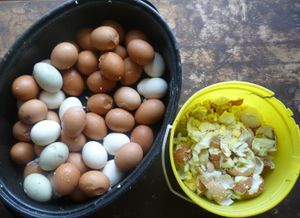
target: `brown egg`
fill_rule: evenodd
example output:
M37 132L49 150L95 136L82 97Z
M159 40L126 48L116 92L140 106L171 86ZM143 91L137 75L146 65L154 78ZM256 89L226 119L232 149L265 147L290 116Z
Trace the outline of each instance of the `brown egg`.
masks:
M136 109L140 106L141 102L141 98L138 92L134 89L133 88L124 86L125 87L122 87L117 90L116 91L114 95L114 100L117 106L126 110L127 110L131 111Z
M33 146L35 155L37 156L41 156L40 155L42 151L45 147L46 146L41 146L34 144Z
M13 95L18 99L24 101L31 99L36 98L39 92L39 88L36 82L33 77L33 76L28 75L24 75L16 78L12 84L11 88L12 90Z
M74 190L69 196L72 201L77 202L81 202L85 201L88 197L79 189L79 186L77 186Z
M106 79L105 77L101 75L100 71L97 71L93 73L87 78L87 85L90 91L91 91L94 93L107 93L111 91L116 86L116 82Z
M86 137L82 134L76 137L70 137L65 134L63 130L61 132L60 140L68 146L69 150L70 151L74 152L78 151L82 151L81 150L86 142Z
M96 113L100 115L105 115L113 106L113 98L110 96L106 94L95 94L88 98L87 105L88 110L92 112Z
M77 33L76 38L79 45L82 49L88 50L92 50L93 48L90 38L90 33L91 35L92 29L90 28L86 28L82 29Z
M117 81L121 79L125 72L125 65L123 60L120 56L115 53L111 52L107 52L107 53L102 54L99 59L99 66L101 74L108 79L112 81Z
M135 142L140 145L142 149L144 154L146 154L150 148L153 142L154 138L153 132L151 128L149 126L143 125L138 125L138 126L134 128L131 134L131 136L130 141Z
M126 58L124 61L125 65L125 73L122 78L121 81L122 84L125 85L129 86L134 84L135 83L141 78L143 70L143 67L139 65L132 61L131 60L130 58Z
M126 47L124 47L120 45L118 45L112 52L116 53L117 54L123 59L125 59L127 56L127 52L125 48Z
M76 67L80 73L81 72L84 75L88 75L98 70L98 59L95 53L91 51L87 50L83 50L85 51L81 51L78 56L78 60L76 66Z
M34 158L34 152L33 145L29 143L23 142L18 142L12 146L10 152L10 156L13 161L18 164L26 164Z
M68 42L62 42L55 46L51 53L50 57L51 61L51 64L60 70L65 70L70 68L76 63L78 56L78 51L77 49L72 43Z
M77 52L80 52L81 49L80 49L79 45L75 43L75 42L71 40L67 40L66 42L68 42L75 46L77 50ZM51 61L50 59L50 63L51 65Z
M77 168L77 167L70 163L63 163L55 170L53 176L52 180L53 184L54 192L60 195L66 195L72 193L75 189L78 184L80 176L80 172Z
M84 172L88 171L88 167L85 164L82 158L82 155L79 153L70 153L66 162L68 162L74 165L79 170L81 174L86 173Z
M122 171L128 171L134 168L140 163L143 158L143 151L140 145L136 143L132 142L131 142L123 145L116 153L114 158L117 168L121 170Z
M87 120L85 111L80 107L71 107L71 108L67 110L64 114L62 118L62 129L65 135L69 136L70 137L75 137L79 136L85 127Z
M38 173L42 174L46 172L40 168L38 161L34 160L32 161L31 161L28 163L27 164L24 169L23 176L24 178L29 175L33 173Z
M122 132L127 132L131 130L134 127L135 123L134 116L133 118L132 114L125 110L120 108L114 108L107 113L105 117L105 122L108 127L113 131Z
M76 69L72 68L70 69L65 71L64 70L62 75L63 79L63 86L62 88L65 93L72 96L80 96L84 90L84 81L82 77L78 71Z
M143 40L138 39L134 39L129 42L127 46L127 50L128 54L131 59L131 60L140 65L146 65L150 63L154 58L155 53L153 47L147 42Z
M21 105L18 111L19 120L25 124L33 124L45 119L47 115L48 110L46 104L43 102L39 100L35 99L32 99L27 101Z
M14 124L13 129L13 135L18 141L25 142L31 142L30 133L32 126L30 125L23 124L22 122L18 121Z
M88 112L86 118L87 118L87 122L83 131L83 132L88 138L96 140L99 140L103 138L107 135L107 127L106 127L104 119L99 115L95 113L91 112Z
M53 120L59 123L60 125L60 120L58 114L54 111L48 110L46 117L46 120Z
M103 52L112 50L116 48L116 47L119 43L119 35L117 31L113 28L108 26L102 26L93 30L90 36L91 42L93 46L94 47L99 50Z
M119 38L119 43L122 43L123 42L125 33L123 28L121 24L114 20L106 20L104 21L103 21L101 25L104 26L109 26L113 28L118 32Z
M82 192L87 196L90 197L94 197L102 195L107 192L110 186L110 183L108 177L103 173L99 171L93 170L92 170L83 174L80 178L79 183L79 187Z
M140 106L135 113L135 119L137 123L142 124L148 125L156 123L161 120L164 115L165 109L163 102L157 99L147 99L149 100L145 100Z
M127 46L129 42L135 39L141 39L145 41L149 41L148 38L142 31L138 30L131 30L127 32L125 36L125 45Z

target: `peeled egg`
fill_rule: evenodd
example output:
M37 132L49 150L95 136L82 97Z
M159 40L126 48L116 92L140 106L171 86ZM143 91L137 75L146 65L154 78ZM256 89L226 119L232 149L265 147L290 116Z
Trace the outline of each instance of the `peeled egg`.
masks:
M70 69L65 71L64 71L62 75L63 79L63 86L62 88L65 93L72 96L77 96L81 95L84 90L84 81L82 77L78 71L73 68Z
M102 93L100 94L95 94L88 98L87 105L88 110L92 112L96 113L100 115L105 115L113 106L113 98L109 95Z
M83 50L85 51L81 51L78 56L78 60L76 64L76 69L77 67L78 71L85 75L88 75L94 72L98 69L98 62L96 54L94 52L87 50Z
M141 78L143 70L143 67L139 65L132 61L131 60L130 58L126 58L124 61L125 67L125 72L120 82L124 85L132 85L138 81Z
M135 121L133 115L127 111L123 109L119 108L114 108L107 113L105 117L105 122L109 128L113 131L120 132L127 132L131 130L134 126L135 125Z
M92 45L99 50L104 52L107 51L115 49L115 48L119 43L119 35L117 31L113 28L109 26L102 26L97 28L92 31L90 37Z
M120 133L110 133L105 137L104 137L103 141L103 145L108 153L111 155L115 155L115 154L120 147L125 144L130 142L130 140L127 135Z
M90 35L93 30L90 28L85 28L83 29L82 29L77 33L76 38L79 45L82 49L88 50L92 50L93 48L90 37Z
M84 146L82 150L82 157L85 164L92 169L100 169L104 167L107 162L108 156L106 151L102 144L98 143L100 142L92 141L88 141Z
M117 106L126 110L131 111L137 109L141 103L141 98L138 92L134 89L130 87L122 87L117 90L116 91L114 95L114 100Z
M33 142L38 145L43 146L47 145L57 140L60 135L60 133L61 129L59 124L55 121L51 120L44 120L37 123L32 127L30 135Z
M79 170L81 174L86 173L84 172L88 171L88 167L85 164L82 158L82 155L79 153L72 152L74 153L70 153L68 157L67 162L71 163L72 164Z
M20 121L19 121L15 123L13 127L13 136L19 141L25 142L29 142L31 140L30 136L30 132L32 127L31 125L27 125L23 123Z
M124 173L117 168L115 164L115 161L112 159L113 160L109 160L105 166L102 171L108 178L110 182L110 186L112 187L119 183L122 179L124 177Z
M90 112L86 114L86 119L87 121L85 126L83 130L84 135L91 139L95 140L99 140L103 138L103 137L107 135L107 127L106 127L104 119L99 115L95 113L91 112Z
M120 56L115 53L111 52L107 52L107 53L102 54L99 59L99 66L101 74L109 80L113 81L117 81L121 79L125 72L125 65L123 60Z
M134 39L129 42L127 46L127 50L128 54L131 59L131 60L140 65L146 65L150 63L154 58L155 53L153 47L147 42L143 40L139 39Z
M133 129L130 140L139 144L143 150L144 155L146 153L147 153L153 143L154 137L152 129L148 126L144 125L139 125Z
M81 102L78 98L74 97L69 97L65 99L60 106L59 111L59 116L61 120L63 116L66 111L72 107L82 107L82 103Z
M135 119L137 123L141 124L150 125L156 123L161 120L164 115L165 109L163 102L157 99L147 99L149 100L145 100L140 106L135 113Z
M119 37L119 41L120 43L123 42L125 33L124 34L124 29L121 24L114 20L107 20L103 21L101 25L104 26L109 26L116 30L118 33Z
M152 78L150 79L149 78L142 80L137 86L137 88L138 92L146 98L160 98L164 97L166 93L168 88L168 84L167 83L164 79L160 78Z
M42 174L45 172L40 168L39 163L37 159L36 159L32 161L30 161L30 162L26 164L23 174L23 176L24 178L33 173L38 173Z
M48 109L45 103L39 100L35 99L32 99L27 101L21 105L18 111L19 120L25 124L33 124L38 122L46 118Z
M12 84L11 88L12 90L13 95L18 99L24 101L35 98L37 97L39 90L39 88L36 82L32 76L28 75L23 75L18 77L17 77Z
M88 89L94 93L107 93L111 91L116 85L116 81L112 81L107 79L103 76L101 75L100 71L97 71L89 75L86 82L87 82Z
M18 142L11 147L10 152L10 156L12 160L16 163L21 164L26 164L34 158L34 154L33 145L29 143L25 142Z
M133 30L128 31L125 36L125 45L127 46L129 42L135 39L140 39L146 41L148 41L148 38L145 33L141 32L143 31L133 29Z
M64 132L64 134L70 137L75 137L79 136L85 127L87 120L85 111L81 108L83 107L71 107L65 112L62 118L62 128Z
M147 75L151 77L161 77L163 74L165 70L165 65L163 57L157 52L155 52L155 55L153 60L148 64L144 66L144 70Z
M90 197L94 197L102 195L107 192L110 186L110 183L108 177L103 173L99 171L93 170L92 170L83 174L80 178L79 183L79 187L82 192L87 196Z
M81 151L81 150L86 142L86 137L82 134L77 135L79 136L74 137L70 137L65 134L64 131L61 131L61 135L60 140L68 146L70 152L71 151Z
M78 51L76 47L72 43L68 42L62 42L55 46L52 51L50 56L51 62L51 64L57 68L57 69L64 70L71 68L76 62L78 58Z
M64 100L65 99L65 95L64 92L60 91L59 91L55 93L51 93L44 91L43 90L38 98L46 104L48 109L55 109L59 108L59 107Z

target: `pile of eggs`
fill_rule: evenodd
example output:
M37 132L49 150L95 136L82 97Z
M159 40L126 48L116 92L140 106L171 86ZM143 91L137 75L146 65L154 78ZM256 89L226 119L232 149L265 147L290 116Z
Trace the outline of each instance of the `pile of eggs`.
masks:
M77 43L70 41L61 42L54 47L51 53L50 59L44 60L34 65L32 75L22 75L15 79L12 85L12 93L18 100L18 114L19 120L13 125L13 135L18 142L11 147L10 154L12 160L18 164L25 164L23 188L26 194L32 199L40 202L44 202L57 197L67 196L74 201L82 201L90 197L100 196L109 191L111 187L119 184L126 174L138 165L150 148L154 140L153 125L159 122L164 116L165 106L161 98L165 97L168 87L167 82L161 77L165 70L165 64L161 55L155 51L146 35L138 30L131 30L125 33L123 27L117 22L113 20L106 20L98 27L94 29L85 28L80 30L76 37Z

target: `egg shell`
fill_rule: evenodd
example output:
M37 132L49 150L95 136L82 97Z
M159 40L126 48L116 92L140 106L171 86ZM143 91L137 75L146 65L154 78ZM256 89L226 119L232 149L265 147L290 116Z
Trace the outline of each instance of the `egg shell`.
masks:
M122 133L110 133L105 137L104 137L103 141L103 145L108 153L111 155L115 155L115 154L120 147L121 149L122 145L123 145L130 142L130 140L128 136Z
M131 130L134 126L135 125L135 121L133 115L127 111L123 109L119 108L114 108L107 113L105 117L105 122L108 127L113 131L120 132L127 132Z
M114 158L115 162L116 165L118 169L125 172L131 170L137 166L141 161L143 158L143 151L140 145L136 143L132 142L131 142L122 146L116 153Z
M23 176L24 178L33 173L37 173L42 174L46 172L44 171L40 168L39 163L37 159L34 160L27 163L24 169Z
M87 112L86 119L87 121L85 126L83 130L84 135L91 139L95 140L99 140L106 136L107 134L107 127L106 127L104 119L99 115L95 113L91 112L89 112L88 114Z
M103 145L98 142L94 141L88 141L84 146L82 150L82 157L85 164L92 169L100 169L104 167L107 162L108 157L107 152L103 146Z
M85 127L85 126L87 122L86 114L82 107L71 107L65 112L62 118L62 128L65 134L66 135L70 137L75 137L79 136Z
M76 67L80 73L81 72L84 75L88 75L98 70L98 59L95 53L89 50L83 50L85 51L81 51L78 56L78 60L76 64Z
M94 197L102 195L107 192L110 186L110 183L108 177L103 173L99 171L93 170L92 170L83 174L80 178L79 183L79 187L82 192L87 196L90 197Z
M81 150L86 142L86 137L82 134L76 137L70 137L65 134L64 131L61 131L61 135L60 140L68 146L69 150L70 151L74 152L77 151L81 151Z
M55 141L59 138L61 129L60 125L55 121L51 120L44 120L37 123L32 127L30 135L33 142L38 145L43 146L47 145Z
M90 35L93 30L94 29L88 28L84 28L82 29L76 34L76 38L79 45L82 49L88 50L92 50L93 48L90 37Z
M80 176L80 172L78 168L71 163L62 163L54 172L52 180L54 189L56 193L62 196L72 193L78 184Z
M116 81L112 81L107 79L103 76L101 75L100 71L97 71L93 73L88 77L86 82L89 89L91 91L94 93L107 93L111 91L116 85Z
M62 87L63 83L63 81L62 77L60 73L56 68L49 64L41 62L34 64L33 72L33 76L36 81L41 88L46 91L51 93L55 93L59 91Z
M18 142L11 147L10 152L10 156L13 161L18 164L26 164L34 158L34 151L33 146L31 143L23 142Z
M80 153L73 152L69 154L67 161L68 162L74 165L80 172L82 174L89 170L89 169L85 164L82 158L82 157L81 153Z
M44 175L36 173L34 173L29 175L25 178L23 186L24 188L24 192L32 199L39 202L45 202L51 199L52 195L52 189L50 181Z
M25 124L31 125L45 119L47 115L48 110L46 104L43 102L39 100L35 99L31 99L23 103L20 107L18 111L18 116L21 122L22 122Z
M60 120L57 113L54 111L48 110L46 117L46 120L51 120L55 121L60 124Z
M117 54L123 59L125 59L127 57L127 53L126 48L120 45L118 45L112 52L116 53Z
M89 111L96 113L100 115L105 115L113 106L113 99L110 95L102 93L98 94L96 94L89 97L87 103L87 107Z
M63 86L62 88L65 93L72 96L80 96L84 90L84 81L81 75L76 69L72 68L71 69L63 71L62 75L63 79Z
M127 46L129 42L135 39L140 39L148 42L149 40L145 33L139 30L134 29L129 31L128 31L125 36L125 45Z
M60 91L59 91L55 93L51 93L44 91L43 90L38 98L46 104L48 109L57 109L65 99L65 95L64 92Z
M12 84L11 89L14 96L18 99L24 101L35 98L37 97L39 90L39 88L36 82L33 77L34 76L28 75L23 75L18 77L17 77Z
M74 97L69 97L65 99L60 106L59 111L59 117L61 120L63 116L66 111L72 107L82 107L82 103L81 102L78 98Z
M102 171L108 178L110 182L110 186L112 187L119 183L122 179L124 176L124 172L121 171L116 167L115 162L113 159L111 160L109 160L105 166Z
M124 39L125 32L124 29L121 24L114 20L105 20L100 24L103 26L107 26L111 27L116 30L119 36L119 43L122 43Z
M134 116L137 123L141 124L150 125L158 122L163 118L165 110L165 106L164 106L163 102L157 99L147 99L149 100L145 100L140 106L135 113L135 116Z
M32 127L32 125L28 125L21 122L22 121L18 121L14 124L13 129L13 135L18 141L25 142L30 142L31 140L30 136L30 132Z
M43 170L50 171L56 169L59 165L63 163L67 160L69 153L69 151L67 145L61 142L55 142L45 147L40 155L40 159L39 160L40 166Z
M155 52L155 55L153 60L148 64L144 66L144 70L147 75L151 77L161 77L163 74L165 70L165 63L163 57L157 52Z
M77 47L72 44L74 43L67 42L64 42L57 44L53 49L50 56L51 62L51 64L60 70L65 70L70 68L77 62L78 56L78 51Z
M137 88L138 92L146 98L160 98L164 97L167 92L168 86L167 82L164 79L160 78L149 78L141 80L137 86Z
M147 42L143 40L139 39L134 39L129 42L127 46L127 50L128 54L131 59L131 60L140 65L144 65L142 66L149 64L154 58L155 53L153 47Z
M143 153L146 154L150 148L152 144L154 139L154 135L152 130L149 126L143 125L139 125L135 127L131 133L131 136L130 140L139 144L143 150Z
M99 59L99 66L101 74L109 80L113 81L117 81L121 79L125 72L125 65L123 60L118 54L111 52L107 52L103 54L102 54Z
M127 58L124 60L125 68L125 72L120 82L122 83L122 84L127 86L132 85L138 81L141 77L143 72L143 67L139 65L134 62L129 58Z
M141 98L138 92L134 89L133 88L124 86L115 91L114 96L114 101L118 107L122 108L126 110L131 111L137 109L141 103Z
M115 48L119 43L119 35L117 31L113 28L109 26L102 26L93 30L90 35L91 42L93 46L94 47L99 50L103 52L115 49Z

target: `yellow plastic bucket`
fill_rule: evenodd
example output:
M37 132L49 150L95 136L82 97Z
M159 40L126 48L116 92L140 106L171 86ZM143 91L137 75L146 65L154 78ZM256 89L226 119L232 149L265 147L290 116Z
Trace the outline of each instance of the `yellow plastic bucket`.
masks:
M201 207L211 212L222 216L233 217L240 217L253 216L264 212L272 208L282 201L292 189L299 175L300 167L300 134L298 125L294 122L292 110L286 108L282 102L275 98L273 92L261 86L247 82L233 81L213 84L201 90L194 94L183 106L174 120L170 136L169 152L172 170L178 183L186 195L195 203ZM278 141L278 150L274 156L275 169L264 177L265 181L264 193L255 198L243 201L236 201L232 206L221 206L209 200L204 197L200 197L187 188L181 180L176 170L173 155L173 141L174 135L178 122L184 114L196 105L196 104L208 99L214 99L221 96L231 99L243 98L245 105L256 107L263 117L264 123L272 126L276 133Z

